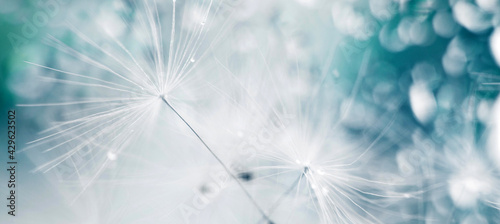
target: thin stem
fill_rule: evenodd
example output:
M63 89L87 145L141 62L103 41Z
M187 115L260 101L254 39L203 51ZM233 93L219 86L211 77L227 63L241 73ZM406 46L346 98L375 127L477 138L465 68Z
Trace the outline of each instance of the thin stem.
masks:
M296 188L296 186L299 182L302 177L303 177L305 173L302 173L292 184L280 197L276 200L268 211L268 216L271 216L274 212L279 206L285 198L285 196L289 194L292 190ZM264 217L257 223L260 223L266 220L262 220L265 219L270 220L266 217Z
M174 108L165 98L163 95L161 98L166 105L182 120L195 135L205 147L220 164L225 170L238 184L245 194L250 200L266 220L270 221L269 217L267 216L263 210L257 203L247 190L239 180L222 161L211 149L199 135L191 126Z

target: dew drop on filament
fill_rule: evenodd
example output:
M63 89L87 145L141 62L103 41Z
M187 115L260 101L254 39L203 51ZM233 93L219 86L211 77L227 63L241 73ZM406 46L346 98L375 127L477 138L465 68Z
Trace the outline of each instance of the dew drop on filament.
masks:
M116 160L117 159L117 155L113 152L109 151L107 154L107 158L112 161Z

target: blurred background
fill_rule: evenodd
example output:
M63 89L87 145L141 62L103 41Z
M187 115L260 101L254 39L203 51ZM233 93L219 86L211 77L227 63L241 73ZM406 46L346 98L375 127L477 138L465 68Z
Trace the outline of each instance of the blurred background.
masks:
M259 56L258 50L275 48L276 56L266 58L268 65L281 68L272 71L287 74L307 74L314 80L326 80L324 88L334 89L344 107L354 97L350 112L343 121L343 125L352 132L376 136L392 114L397 114L383 141L391 146L380 156L394 163L393 173L406 181L410 192L419 192L412 200L399 202L399 212L408 213L409 217L383 223L499 223L500 183L498 172L500 165L499 124L500 103L496 102L500 85L500 1L496 0L256 0L248 1L242 0L236 8L229 31L212 54L227 56L226 67L238 74L263 72L246 63ZM66 99L87 94L92 90L65 87L61 85L37 80L38 76L58 77L56 73L30 66L25 61L51 65L64 65L76 70L95 72L84 64L78 63L46 44L45 39L50 34L72 44L80 44L64 22L69 21L90 36L105 39L95 27L99 24L114 37L128 37L130 48L139 49L144 46L134 40L142 37L127 29L128 21L119 19L138 13L132 0L87 1L55 0L7 1L0 0L0 97L2 116L6 119L9 108L20 112L17 118L18 146L23 150L25 143L41 136L37 134L62 117L62 113L73 110L56 108L27 109L15 105L45 102L53 98ZM68 198L57 174L32 172L44 159L40 152L27 151L17 154L19 190L19 217L11 219L2 208L0 223L125 223L116 218L126 212L92 211L90 198L75 206L68 206ZM314 89L316 83L303 82L296 85L298 92ZM2 199L6 193L6 170L0 172ZM160 10L161 18L169 23L169 10ZM2 151L0 163L5 167L7 152ZM7 145L6 134L1 134L2 146ZM208 67L217 62L211 61L202 65ZM96 215L91 218L85 217L91 213ZM129 223L142 223L136 219ZM149 219L147 223L158 223Z

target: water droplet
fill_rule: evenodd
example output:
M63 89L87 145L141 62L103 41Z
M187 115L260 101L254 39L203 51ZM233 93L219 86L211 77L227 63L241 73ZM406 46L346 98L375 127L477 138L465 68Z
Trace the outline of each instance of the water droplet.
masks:
M340 74L338 70L336 69L334 69L333 72L333 74L335 78L339 78L340 76Z
M116 160L117 159L117 155L113 152L109 151L107 154L107 158L112 161Z
M238 137L242 138L244 135L245 134L241 131L238 131L237 134Z
M196 59L192 58L190 60L191 63L195 62L195 60Z

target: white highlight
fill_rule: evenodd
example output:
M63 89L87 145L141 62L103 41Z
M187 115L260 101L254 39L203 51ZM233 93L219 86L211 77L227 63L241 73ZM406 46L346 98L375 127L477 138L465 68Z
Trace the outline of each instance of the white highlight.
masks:
M432 92L428 88L425 84L421 83L414 83L410 88L410 93L409 91L411 106L414 114L418 121L424 124L430 121L435 114L437 108L437 104L434 96Z

